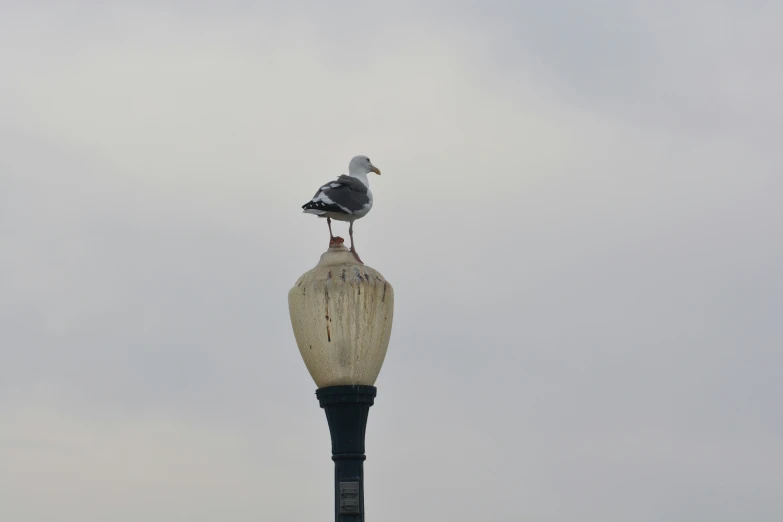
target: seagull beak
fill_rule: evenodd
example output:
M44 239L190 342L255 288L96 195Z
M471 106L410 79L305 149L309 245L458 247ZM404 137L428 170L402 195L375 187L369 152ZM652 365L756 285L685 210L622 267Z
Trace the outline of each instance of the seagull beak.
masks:
M379 175L381 174L381 172L378 168L373 165L372 164L370 169L373 173L374 172Z

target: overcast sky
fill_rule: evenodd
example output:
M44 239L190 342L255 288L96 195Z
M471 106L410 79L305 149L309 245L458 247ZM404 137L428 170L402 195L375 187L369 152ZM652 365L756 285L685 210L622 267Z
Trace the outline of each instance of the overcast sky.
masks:
M384 174L371 180L376 206L354 229L361 257L394 284L396 307L391 342L368 427L365 470L368 519L377 522L779 522L783 517L783 187L780 141L783 133L780 2L637 1L473 2L250 2L0 2L0 520L10 522L303 522L332 520L332 464L327 424L292 336L286 294L299 275L314 266L329 240L326 225L299 209L320 184L346 171L350 156L366 153Z

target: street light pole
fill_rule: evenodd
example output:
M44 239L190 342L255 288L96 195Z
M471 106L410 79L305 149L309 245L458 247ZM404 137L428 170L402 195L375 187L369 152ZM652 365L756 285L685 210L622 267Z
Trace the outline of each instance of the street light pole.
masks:
M340 243L331 247L322 255L318 264L299 278L289 293L289 309L293 330L300 353L317 386L316 395L326 414L331 436L332 458L335 463L335 522L365 522L363 463L365 459L365 433L369 410L376 395L375 383L387 351L393 318L394 294L391 284L377 271L366 265L357 262L355 256Z
M316 391L321 407L325 410L330 431L332 444L332 459L335 463L335 520L339 522L364 522L364 490L363 463L365 459L365 432L369 409L373 404L377 389L373 386L353 385L322 387Z

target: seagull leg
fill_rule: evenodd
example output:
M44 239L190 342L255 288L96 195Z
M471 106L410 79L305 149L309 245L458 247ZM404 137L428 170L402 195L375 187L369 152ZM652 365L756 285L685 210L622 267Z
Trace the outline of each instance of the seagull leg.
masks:
M359 263L364 264L362 260L360 258L354 247L353 230L353 221L350 222L349 230L349 234L351 241L350 251L352 252Z
M328 216L327 219L327 223L329 228L330 236L330 241L329 246L330 248L334 246L342 245L344 241L343 238L334 236L332 231L331 224L331 220Z

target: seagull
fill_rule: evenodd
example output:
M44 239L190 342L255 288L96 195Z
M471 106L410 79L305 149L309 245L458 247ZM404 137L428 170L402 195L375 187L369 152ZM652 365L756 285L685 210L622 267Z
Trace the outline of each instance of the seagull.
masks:
M326 218L330 234L330 245L342 243L342 239L333 235L331 225L331 219L350 222L349 231L351 242L350 250L359 262L363 264L354 246L353 231L353 222L363 217L371 210L373 203L373 196L369 188L368 173L373 172L380 175L381 171L375 167L367 156L359 155L352 158L349 164L349 175L341 175L335 180L321 186L310 201L302 206L304 213L313 214L319 217Z

